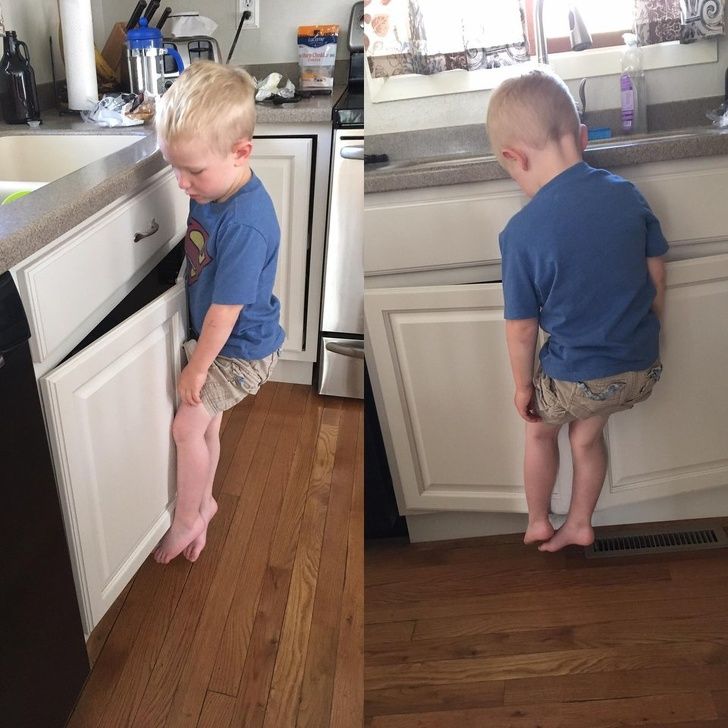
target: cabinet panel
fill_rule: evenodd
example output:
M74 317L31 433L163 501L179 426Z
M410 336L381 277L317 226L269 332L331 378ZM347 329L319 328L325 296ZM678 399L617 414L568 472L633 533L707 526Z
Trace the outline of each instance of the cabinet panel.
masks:
M176 382L181 363L181 346L185 333L185 297L183 283L178 285L40 380L63 512L86 633L90 632L139 567L169 525L175 486L175 467L171 428L176 402Z
M453 286L369 290L365 292L365 311L369 365L401 512L410 513L422 509L526 512L522 475L524 424L513 407L513 386L504 333L502 289L498 283L463 287Z
M281 231L281 239L276 282L274 292L281 302L281 324L287 333L283 351L303 351L304 337L309 223L309 208L313 151L313 138L255 138L251 165L262 181L273 201Z
M728 369L728 340L725 335L728 312L728 255L668 263L668 284L662 348L663 375L651 398L629 411L612 416L608 424L611 483L603 492L598 505L603 508L728 484L728 387L725 382Z
M372 194L365 196L364 224L365 228L364 266L365 275L423 270L446 267L481 264L501 260L497 237L508 221L527 201L514 182L507 180L495 181L390 193Z
M32 330L31 347L35 363L41 362L71 341L80 339L100 321L160 257L160 253L183 236L188 206L187 196L178 188L174 175L168 170L159 175L141 192L113 203L59 239L48 253L18 270L18 278ZM152 233L135 242L136 234Z

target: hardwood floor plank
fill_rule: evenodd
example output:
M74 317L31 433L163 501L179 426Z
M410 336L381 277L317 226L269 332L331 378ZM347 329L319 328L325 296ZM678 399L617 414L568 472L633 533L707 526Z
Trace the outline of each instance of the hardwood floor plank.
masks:
M359 404L347 399L343 405L330 488L331 492L325 522L317 585L314 600L309 642L301 689L300 705L297 726L301 728L320 728L330 715L346 564L346 549L341 546L347 543L349 520L352 503L357 435L359 424Z
M264 607L256 612L247 658L244 667L237 699L233 707L232 725L259 726L264 720L267 697L277 654L298 541L307 495L317 436L323 408L316 395L311 391L307 400L302 426L289 476L283 503L271 547L269 561L263 580L260 603Z
M221 451L213 487L214 494L216 498L221 490L238 445L243 437L246 425L254 404L256 397L246 397L237 405L224 413L223 422L227 425L221 429L220 438Z
M364 572L363 545L364 511L363 495L364 481L364 433L363 408L359 407L359 420L356 451L354 461L354 479L351 509L349 519L345 575L334 676L333 693L329 728L339 728L343 726L360 727L363 722L363 646Z
M643 645L649 650L655 645L701 642L712 642L719 645L728 645L728 616L715 615L708 617L702 616L658 621L651 618L572 626L563 626L532 630L504 631L458 638L446 635L432 639L391 643L385 646L367 647L365 652L368 665L400 664L440 659L453 659L577 649Z
M131 651L137 635L148 612L148 605L153 602L159 583L156 573L151 569L141 569L134 580L123 608L88 678L74 710L69 719L67 728L97 728L103 725L102 720L108 704L107 695L125 668L127 656Z
M453 683L479 682L487 680L509 680L518 678L641 669L647 670L664 667L689 668L711 664L728 664L728 648L710 643L696 642L653 646L648 652L642 645L630 645L621 647L572 650L467 659L435 660L408 664L386 665L371 665L365 662L365 689L377 689Z
M269 566L271 545L277 526L302 425L308 392L302 386L292 390L287 414L283 423L272 458L260 506L256 515L250 545L241 565L233 603L238 606L230 611L210 683L210 689L230 695L238 695L250 645L259 601L264 613L273 608L267 600L269 596L264 593L265 576ZM255 701L260 700L260 695L255 695Z
M668 694L719 690L728 684L728 664L716 665L696 665L687 670L682 667L661 668L657 667L648 670L618 670L587 674L575 674L510 680L505 683L504 700L505 705L553 702L574 702L590 700L624 698L661 694Z
M211 691L208 691L206 695L199 721L196 728L225 728L230 725L235 700L233 697Z
M367 690L365 700L365 715L369 717L393 714L421 713L462 709L504 706L505 681L486 681L475 683L459 684L455 683L432 686L416 686L404 688L384 688L377 690Z
M372 648L380 644L385 646L390 642L404 642L413 639L418 621L414 620L406 620L398 622L385 622L365 625L364 632L364 639L367 649ZM441 620L443 632L447 620ZM467 618L460 618L460 623ZM477 621L475 628L481 624ZM474 621L479 617L473 617ZM437 624L440 625L439 619Z
M448 593L414 602L388 604L380 607L372 605L365 590L365 622L372 623L421 619L440 618L505 613L512 611L531 611L535 604L543 604L553 608L568 608L577 603L589 608L605 603L634 604L658 600L668 600L679 602L694 599L725 599L728 595L728 580L715 579L709 583L682 584L671 580L653 582L645 584L637 583L604 585L597 583L587 586L578 585L570 588L554 589L546 587L540 592L529 592L453 597Z
M372 644L378 642L402 641L408 638L399 636L406 630L406 625L414 625L411 637L413 641L441 638L455 639L497 632L520 631L532 629L630 621L634 616L634 601L618 602L603 600L602 603L586 605L579 602L566 606L535 605L530 611L503 610L499 613L493 613L426 619L396 623L369 624L368 629L372 631ZM724 604L714 598L676 600L665 599L640 601L640 612L655 621L700 615L704 616L725 614L726 610ZM391 632L386 631L391 624Z
M369 724L374 728L460 728L464 725L487 726L502 728L581 728L613 728L617 726L670 726L680 721L695 720L711 720L717 717L708 692L677 694L615 700L574 703L555 703L452 711L446 712L383 716L374 717Z
M719 689L713 689L712 694L713 702L719 717L724 718L728 718L728 680L724 680Z
M220 557L234 514L238 499L228 494L221 494L218 499L218 512L209 525L206 546L199 558L192 566L183 591L171 620L159 655L148 681L138 708L134 726L165 726L176 689L184 670L184 661L193 642L200 615L216 571Z
M112 606L93 630L86 644L89 661L92 670L106 642L123 607L126 599L133 583L133 578L117 598Z
M240 476L241 471L245 471L245 479L225 544L194 637L169 713L166 725L170 728L191 728L196 725L209 684L223 632L236 590L240 566L251 543L250 539L256 514L263 494L268 466L256 458L256 468L240 467L237 462L239 454L242 460L248 460L246 448L238 447L225 482ZM269 433L270 438L277 438L279 430ZM270 443L265 443L265 450L270 452ZM252 411L246 430L253 415Z
M322 526L326 517L341 414L340 401L334 400L324 406L315 448L314 463L311 471L307 502L303 516L281 635L279 648L277 653L264 721L264 728L279 728L296 725L303 673L306 657L323 536Z
M258 443L260 442L263 429L274 401L278 394L279 382L267 382L253 398L253 405L247 417L242 436L235 447L230 464L219 486L219 492L226 492L233 495L239 496L254 457L257 452Z

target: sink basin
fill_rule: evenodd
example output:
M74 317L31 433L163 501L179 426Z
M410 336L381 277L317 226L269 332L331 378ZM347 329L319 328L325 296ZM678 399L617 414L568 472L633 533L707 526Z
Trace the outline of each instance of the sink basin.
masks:
M137 135L47 134L41 135L30 134L0 136L0 199L11 193L23 190L33 190L79 169L97 160L131 145L139 141L141 137Z

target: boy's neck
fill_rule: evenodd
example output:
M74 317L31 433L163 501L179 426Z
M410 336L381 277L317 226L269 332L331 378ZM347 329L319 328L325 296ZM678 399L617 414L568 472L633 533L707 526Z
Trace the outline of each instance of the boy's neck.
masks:
M535 189L534 194L549 182L569 168L583 160L581 150L570 140L561 139L561 142L551 142L542 149L538 150L532 150L530 157L532 168L532 178Z
M252 170L248 164L244 164L238 168L240 171L233 183L226 193L215 201L221 203L227 201L250 181L252 177Z

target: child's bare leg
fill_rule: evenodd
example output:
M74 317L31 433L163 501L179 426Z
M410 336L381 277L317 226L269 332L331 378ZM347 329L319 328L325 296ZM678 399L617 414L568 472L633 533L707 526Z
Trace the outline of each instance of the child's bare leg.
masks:
M220 453L220 446L219 433L222 420L222 413L218 413L210 422L204 436L209 455L209 468L200 509L200 514L205 522L205 528L196 539L185 548L184 556L192 562L196 561L206 544L207 527L219 508L213 496L213 486Z
M550 425L540 422L533 423L529 422L526 426L526 438L524 470L525 491L529 516L529 523L523 541L527 544L539 541L545 541L553 536L554 530L549 520L550 500L558 469L559 458L557 437L561 425Z
M154 553L155 560L160 563L167 563L178 555L204 531L206 524L200 513L200 509L205 492L210 463L209 450L204 436L212 418L203 405L191 406L182 402L179 407L172 426L172 430L177 450L177 501L172 525L163 538Z
M573 463L573 480L571 501L568 515L565 523L550 540L539 547L542 551L556 551L570 544L587 546L593 542L594 536L591 520L605 478L607 462L606 448L603 437L603 430L608 418L596 416L590 418L571 422L569 428L569 434Z

